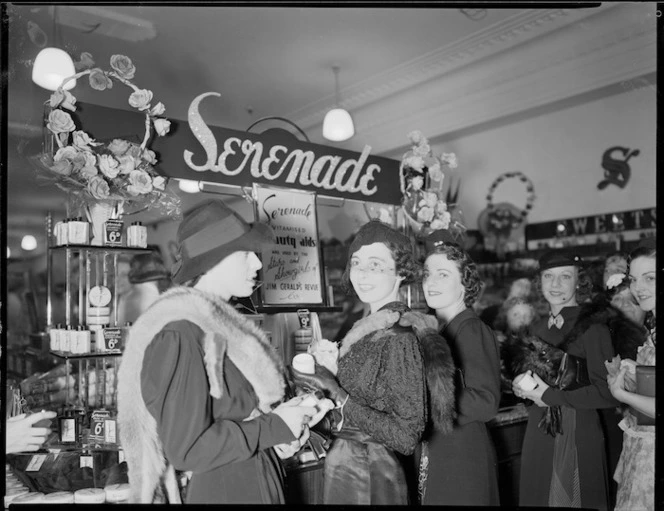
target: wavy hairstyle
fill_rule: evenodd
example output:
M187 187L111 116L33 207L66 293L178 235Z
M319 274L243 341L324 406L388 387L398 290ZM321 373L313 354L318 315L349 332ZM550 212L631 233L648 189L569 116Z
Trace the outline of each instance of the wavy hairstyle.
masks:
M461 279L461 283L464 288L464 302L467 307L471 307L477 299L483 287L483 282L480 277L476 264L467 252L456 244L448 243L444 243L434 247L432 250L427 253L425 259L436 254L445 255L451 261L455 262L460 273Z
M593 295L593 283L591 278L582 266L574 266L577 270L576 274L577 276L576 298L578 305L589 301ZM543 297L541 281L541 270L533 278L533 286L537 293L538 297Z
M401 282L401 286L415 282L421 277L421 269L414 256L413 251L395 243L389 242L382 242L389 250L395 262L397 274L405 279ZM341 278L341 286L347 295L355 291L350 280L350 265L352 254L349 254L345 269Z

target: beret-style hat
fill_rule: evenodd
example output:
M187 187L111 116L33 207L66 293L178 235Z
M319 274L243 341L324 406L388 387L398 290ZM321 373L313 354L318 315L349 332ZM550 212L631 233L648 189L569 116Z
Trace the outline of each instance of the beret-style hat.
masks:
M576 254L568 252L550 251L542 255L539 260L539 271L541 271L552 268L564 266L575 266L580 267L583 263L581 258Z
M379 242L383 243L387 243L391 242L407 250L412 250L412 244L410 238L401 232L386 224L378 220L374 219L361 227L355 236L349 247L349 257L356 252L363 246Z
M454 237L449 230L445 229L439 229L431 232L424 240L425 247L427 254L433 252L435 248L441 245L452 245L459 246Z

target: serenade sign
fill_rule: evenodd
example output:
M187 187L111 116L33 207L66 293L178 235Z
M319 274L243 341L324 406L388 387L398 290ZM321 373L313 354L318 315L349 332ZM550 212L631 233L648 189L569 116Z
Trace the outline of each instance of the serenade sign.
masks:
M274 129L258 134L208 126L199 112L200 101L209 96L221 96L215 92L207 92L196 97L188 109L188 126L201 147L188 147L182 152L186 166L197 174L193 177L190 172L184 178L242 186L250 186L256 183L313 191L323 195L390 204L399 204L401 199L399 184L399 161L370 155L371 147L366 145L361 153L300 141L285 130Z

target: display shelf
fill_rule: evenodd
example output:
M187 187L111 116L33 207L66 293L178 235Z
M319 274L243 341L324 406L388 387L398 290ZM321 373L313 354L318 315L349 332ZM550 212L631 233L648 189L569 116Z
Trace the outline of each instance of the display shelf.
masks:
M75 360L90 359L122 356L122 351L96 352L78 354L68 353L56 351L50 351L50 354L59 358L67 360Z
M104 246L90 245L68 244L55 246L49 246L49 250L56 251L61 251L69 249L75 251L84 251L114 253L114 252L123 253L141 254L142 253L149 253L153 250L147 248L120 246Z

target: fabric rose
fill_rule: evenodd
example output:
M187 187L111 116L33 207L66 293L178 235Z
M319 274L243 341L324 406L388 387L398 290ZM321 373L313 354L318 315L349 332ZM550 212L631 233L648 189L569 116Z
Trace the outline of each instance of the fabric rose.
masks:
M408 137L413 144L419 144L422 140L426 141L421 131L417 130L416 130L409 132Z
M442 222L442 226L441 228L445 229L449 228L449 227L451 220L451 214L446 211L438 215L438 219Z
M98 162L100 171L106 176L111 179L117 177L119 170L119 165L118 161L109 155L101 155Z
M129 105L142 111L148 108L153 96L152 91L145 89L140 89L132 93L129 98Z
M88 149L89 145L98 145L88 134L80 130L78 130L73 133L72 138L74 146L82 150Z
M437 214L445 213L448 209L447 203L443 200L439 200L436 204L436 205L435 209Z
M78 153L77 148L70 146L65 146L65 147L58 149L53 159L57 162L66 159L72 161Z
M153 150L145 149L142 155L142 159L146 161L151 164L155 164L157 163L156 154Z
M411 156L405 159L405 166L411 168L415 170L422 170L424 166L424 162L422 158L419 156Z
M70 160L66 159L61 160L56 162L49 168L54 172L61 175L65 176L69 176L73 170L73 166Z
M411 181L411 185L412 189L416 191L421 189L424 183L424 178L421 176L414 176Z
M87 165L83 166L79 172L79 175L85 179L86 181L93 177L94 176L98 175L98 171L96 167L94 166Z
M86 158L84 154L82 152L78 152L72 159L71 161L73 165L73 171L77 171L83 168L86 164Z
M97 68L92 70L89 76L89 81L90 85L93 89L101 91L112 88L112 81L101 69Z
M110 65L122 79L130 80L134 77L136 69L132 62L130 58L123 55L116 55L111 56Z
M128 174L136 168L134 157L133 159L129 154L125 154L117 157L119 164L118 170L120 174Z
M108 149L116 156L122 155L126 153L130 146L130 142L122 139L113 139L111 143L108 145Z
M426 192L426 191L422 193L422 199L419 204L420 206L425 205L428 207L433 208L435 207L438 201L438 196L433 192Z
M625 274L621 273L615 273L617 274L612 274L608 279L606 283L606 285L607 289L611 289L621 284L625 278Z
M97 162L97 158L96 158L95 154L94 154L90 152L86 151L82 153L84 155L85 159L85 167L95 167Z
M89 192L94 198L99 199L104 199L108 197L110 193L110 189L108 184L101 176L95 176L90 179L88 183L87 188Z
M61 107L72 111L76 111L76 98L70 93L66 90L58 89L51 95L49 105L53 108Z
M129 175L129 180L130 184L127 188L127 191L132 195L146 194L152 191L153 187L152 180L150 176L147 172L139 170L133 170Z
M166 119L160 118L156 118L158 119L154 119L154 126L156 131L159 136L163 136L167 134L170 130L170 121Z
M165 107L163 103L162 102L158 102L151 110L151 114L156 116L161 115L165 112Z
M428 143L422 143L413 148L413 152L417 155L424 156L430 153L431 149Z
M138 144L131 143L129 148L126 154L130 156L136 160L138 160L144 152Z
M433 219L434 215L434 210L430 207L424 206L419 209L417 215L417 220L421 222L429 222Z
M444 223L439 219L434 219L433 221L432 219L430 226L429 226L432 230L436 230L443 229L444 227Z
M458 162L457 157L455 153L442 153L442 158L447 164L451 169L457 168L458 164Z
M92 67L95 63L93 59L91 54L87 52L83 52L80 57L79 61L74 63L75 70L78 72L84 69L88 69Z
M441 170L441 168L440 163L437 162L432 165L428 167L429 176L430 176L432 180L437 182L442 180L444 178L444 174Z
M153 188L159 190L164 190L166 181L164 177L162 176L157 176L153 178L152 183Z
M49 116L47 126L48 129L55 134L64 133L69 133L75 130L76 127L70 115L60 109L52 110Z

